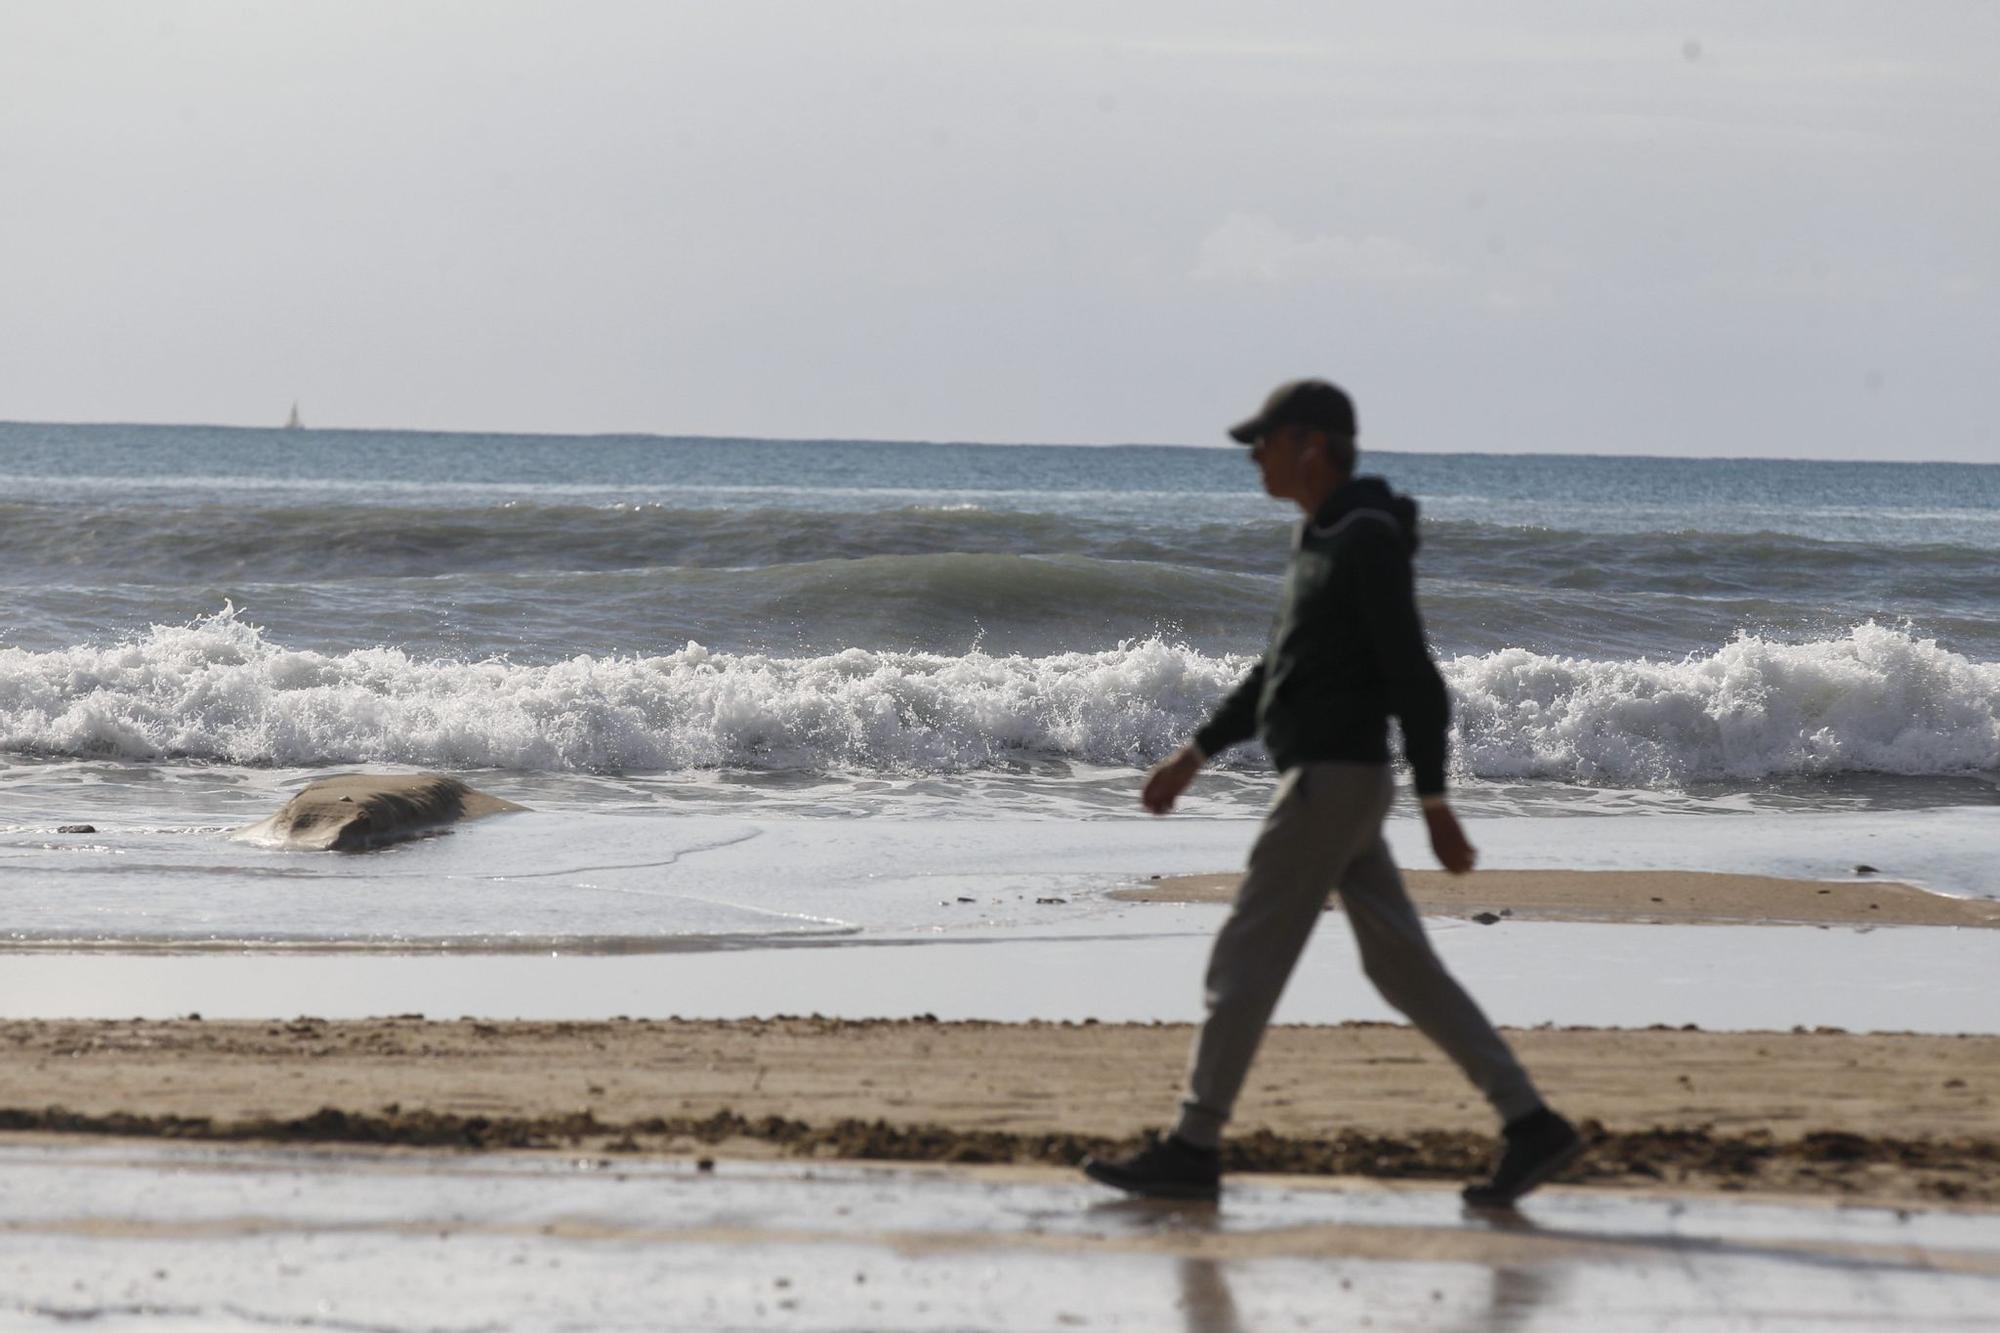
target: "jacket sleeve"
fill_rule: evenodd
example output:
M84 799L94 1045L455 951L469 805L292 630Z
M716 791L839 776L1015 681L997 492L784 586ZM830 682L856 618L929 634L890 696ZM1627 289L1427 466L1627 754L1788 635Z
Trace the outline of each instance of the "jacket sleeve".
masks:
M1352 563L1357 579L1356 593L1369 642L1384 684L1388 709L1397 716L1419 796L1443 794L1450 704L1446 686L1430 654L1415 601L1413 572L1408 553L1399 541L1369 525L1353 546Z
M1264 682L1265 664L1260 660L1237 686L1224 698L1208 721L1194 733L1193 741L1206 757L1254 736L1256 725L1256 713Z

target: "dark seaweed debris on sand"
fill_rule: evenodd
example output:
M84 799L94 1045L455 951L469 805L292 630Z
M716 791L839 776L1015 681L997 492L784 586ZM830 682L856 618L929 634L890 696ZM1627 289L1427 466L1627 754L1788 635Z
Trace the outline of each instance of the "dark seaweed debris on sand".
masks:
M796 1157L902 1162L1076 1164L1085 1154L1129 1151L1137 1139L1066 1133L1023 1133L845 1118L818 1125L776 1115L751 1118L726 1109L704 1117L651 1117L607 1123L587 1110L550 1117L471 1116L389 1107L375 1113L326 1107L306 1117L219 1121L204 1117L80 1113L51 1107L39 1110L0 1107L0 1132L145 1137L208 1142L331 1143L475 1150L563 1149L680 1155L695 1147L735 1142L759 1143ZM1824 1131L1782 1140L1765 1131L1719 1132L1710 1126L1613 1131L1592 1120L1584 1124L1589 1149L1560 1178L1571 1183L1659 1181L1699 1188L1914 1196L1955 1202L2000 1203L2000 1139L1967 1136L1903 1138ZM1461 1131L1420 1131L1398 1136L1347 1131L1318 1139L1254 1130L1230 1140L1224 1154L1228 1171L1411 1180L1459 1180L1481 1173L1495 1145L1489 1136Z

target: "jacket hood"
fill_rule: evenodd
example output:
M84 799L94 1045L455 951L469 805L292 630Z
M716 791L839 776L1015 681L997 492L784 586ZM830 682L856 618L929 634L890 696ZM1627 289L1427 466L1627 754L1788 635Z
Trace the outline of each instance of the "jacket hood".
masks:
M1414 556L1421 541L1417 533L1418 505L1413 498L1393 491L1384 479L1374 476L1361 476L1354 478L1334 492L1314 518L1316 526L1325 527L1358 510L1377 510L1388 513L1396 522L1408 553Z

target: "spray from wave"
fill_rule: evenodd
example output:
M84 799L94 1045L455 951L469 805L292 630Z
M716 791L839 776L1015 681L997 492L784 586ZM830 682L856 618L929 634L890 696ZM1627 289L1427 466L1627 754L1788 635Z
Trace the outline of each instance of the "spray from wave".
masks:
M1097 764L1144 765L1182 741L1250 662L1149 638L1107 650L1038 656L847 651L799 659L713 652L696 644L656 657L577 657L547 665L419 659L393 647L334 654L286 650L230 609L183 627L158 626L122 645L39 652L0 648L0 749L10 753L291 767L388 763L443 769L628 772L725 768L961 772L1052 757ZM1744 635L1711 654L1669 663L1560 657L1509 649L1444 662L1455 705L1454 757L1460 776L1657 787L1697 781L1848 772L1947 774L2000 768L2000 664L1974 662L1900 630L1868 623L1836 638L1792 645ZM1229 756L1233 767L1259 762L1248 750Z

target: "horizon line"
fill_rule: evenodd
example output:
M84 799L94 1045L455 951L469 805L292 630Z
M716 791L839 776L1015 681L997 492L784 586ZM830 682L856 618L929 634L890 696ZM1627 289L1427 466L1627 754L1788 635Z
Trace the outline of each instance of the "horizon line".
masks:
M1209 444L1187 441L1050 441L895 438L842 435L812 437L711 434L698 432L485 430L368 426L297 427L244 425L210 422L62 421L0 418L0 426L217 430L271 433L291 438L304 435L366 434L573 440L656 440L664 443L689 442L792 444L877 444L940 447L1134 449L1176 449L1213 452L1241 450L1244 446L1227 440ZM1609 453L1580 450L1427 449L1363 444L1360 452L1407 456L1624 459L1685 462L1785 462L1861 464L1880 466L1927 465L1997 467L2000 463L1953 458L1867 458L1772 454L1701 454Z

